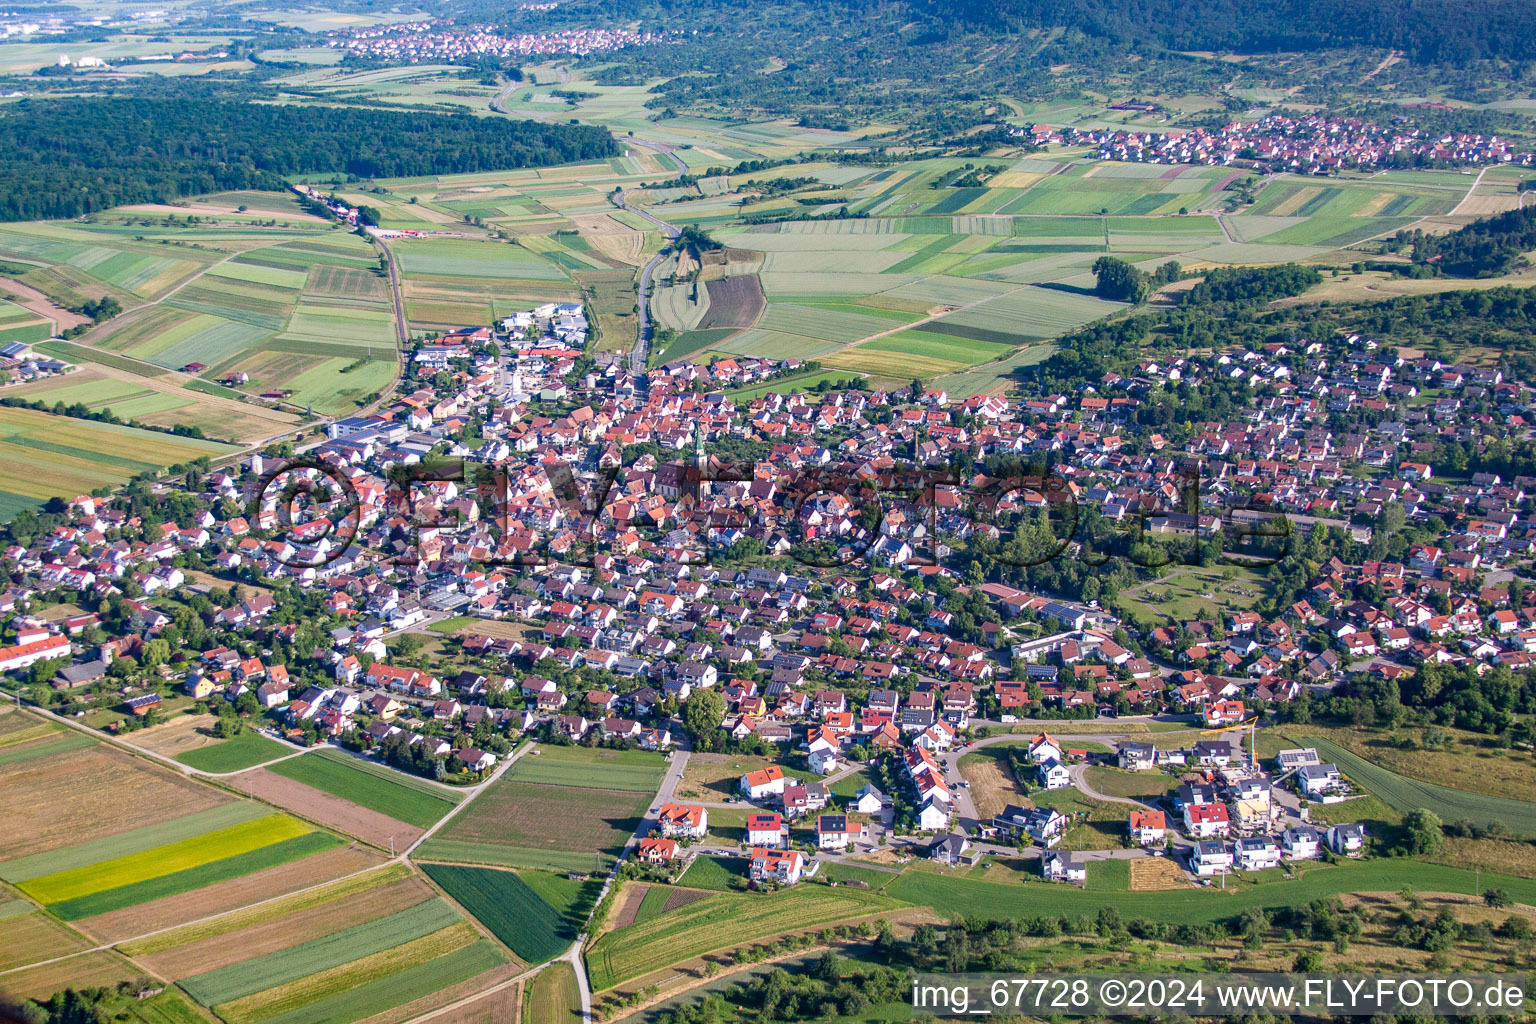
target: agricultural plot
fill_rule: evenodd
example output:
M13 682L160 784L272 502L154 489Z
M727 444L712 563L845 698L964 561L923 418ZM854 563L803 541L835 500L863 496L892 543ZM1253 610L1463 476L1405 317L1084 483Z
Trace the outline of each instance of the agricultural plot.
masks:
M420 828L432 826L459 802L459 795L389 768L334 751L318 751L272 765L271 772Z
M32 311L14 303L0 299L0 344L5 344L43 340L49 337L51 332L49 323ZM0 285L0 292L5 289Z
M427 859L473 864L588 872L609 866L640 823L650 801L650 793L526 783L505 777L496 781L466 809L418 849L418 856Z
M1423 808L1433 811L1447 822L1465 820L1484 827L1494 821L1500 822L1516 835L1526 837L1536 836L1536 804L1523 801L1460 790L1412 779L1375 764L1322 737L1305 737L1305 744L1316 747L1324 759L1335 763L1346 776L1399 812Z
M721 894L697 901L632 926L607 933L590 948L587 958L593 989L604 990L704 954L773 936L815 928L899 909L905 904L877 893L840 887L834 891L801 887L770 895Z
M16 861L43 864L47 869L30 878L65 869L65 862L78 848L101 842L109 848L113 837L129 838L135 831L176 821L232 803L224 794L105 746L98 744L50 757L39 757L0 767L0 787L13 807L48 806L51 812L32 821L26 830L14 830L0 837L0 879L19 880ZM99 860L120 854L106 851Z
M706 282L708 307L695 325L700 331L730 327L736 328L752 326L762 314L765 302L761 280L758 275L744 273Z
M8 518L23 508L35 508L54 495L67 498L121 485L135 474L159 470L206 455L217 457L236 450L228 445L93 421L73 419L30 409L0 408L0 518Z
M828 305L817 306L775 302L769 304L758 322L758 326L764 329L835 343L848 344L873 335L897 329L901 325L883 317L859 312L852 308L838 308Z
M1076 292L1037 287L1025 287L946 316L924 329L943 332L959 328L967 329L966 335L977 340L1015 343L1053 338L1092 321L1124 309L1124 305Z
M428 863L421 866L428 876L528 964L541 963L559 956L577 937L594 902L600 883L575 883L554 875L532 872L529 877L539 879L539 888L576 887L576 899L562 900L563 906L554 905L517 873L499 869Z
M213 773L230 773L249 768L255 765L294 753L292 748L263 736L251 729L246 729L232 738L178 755L177 760L194 768Z
M409 275L486 278L501 280L563 281L569 276L552 262L520 246L460 240L429 239L397 243L396 250L403 274Z
M17 900L8 902L0 902L0 972L8 971L31 964L67 955L89 947L89 943L77 933L42 913L25 901Z
M506 772L506 777L527 783L574 786L587 788L620 790L651 794L656 792L666 772L666 760L663 755L641 751L616 751L599 748L567 747L545 745L522 757Z
M18 886L67 921L116 911L166 897L190 891L303 858L338 846L338 840L285 816L271 815L149 850L31 879Z

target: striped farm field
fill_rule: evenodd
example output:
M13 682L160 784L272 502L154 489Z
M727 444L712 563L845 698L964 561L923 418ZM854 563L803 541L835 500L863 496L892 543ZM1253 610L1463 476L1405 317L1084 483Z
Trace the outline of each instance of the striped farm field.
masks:
M538 964L557 957L575 940L593 901L584 900L581 913L559 909L546 900L516 873L502 869L428 863L421 866L430 878L527 963Z
M614 751L601 748L542 746L518 760L507 772L507 777L523 782L652 793L656 792L666 772L666 760L663 755L640 751Z
M782 934L806 930L902 908L905 904L877 893L840 887L836 890L802 887L769 895L725 894L711 896L628 927L606 933L588 951L587 960L593 988L601 991L707 953Z
M53 496L70 498L103 487L118 487L135 474L193 460L202 455L220 456L236 450L231 446L135 428L69 418L24 408L0 408L0 509L7 495L19 497L38 504Z
M633 834L650 803L651 793L526 783L505 776L489 786L476 800L417 851L422 858L473 864L538 868L562 871L589 871L610 863Z
M820 361L828 367L871 374L879 374L900 377L905 379L926 378L952 373L964 368L968 364L916 355L885 352L859 346L821 357Z
M421 275L455 276L481 278L565 281L569 276L552 262L520 246L488 244L472 241L431 239L396 243L394 248L403 273L408 276Z
M273 814L160 847L78 868L38 877L19 884L18 888L39 902L49 905L77 899L110 889L131 885L243 854L311 832L309 825L291 817Z
M458 803L460 795L378 764L333 751L316 751L272 765L270 771L412 825L427 828L436 823Z
M463 918L446 902L438 898L332 934L181 980L181 986L206 1006L227 1003L403 945L461 923Z
M91 746L96 742L87 735L72 732L66 735L46 736L23 742L10 744L0 747L0 766L4 766L69 752Z
M1042 287L1027 287L1006 295L1002 295L944 317L942 322L1005 332L1024 340L1037 340L1055 337L1080 326L1123 309L1125 305L1074 292Z
M70 900L48 905L50 910L64 920L75 920L105 914L213 885L306 858L343 845L340 840L326 833L310 832L261 847L250 851L132 884L106 889Z
M306 987L309 979L275 991L288 996L259 1007L238 1003L219 1008L218 1013L231 1024L348 1024L444 990L507 963L507 957L490 939L453 947L430 959L419 959L430 951L441 950L449 944L433 935L427 939L359 963L351 973L320 979L311 987ZM277 1007L275 1014L265 1012Z
M773 302L768 304L758 322L760 328L845 344L892 329L894 325L889 318L857 312L849 308L836 308Z
M268 901L119 944L118 949L125 955L142 959L166 976L174 978L206 971L210 960L219 960L220 953L209 953L211 947L233 943L239 953L230 960L235 963L254 954L250 950L261 947L270 931L289 928L292 921L307 929L306 939L321 933L311 922L340 905L376 904L380 893L391 893L403 886L412 888L414 895L400 895L397 902L386 902L382 905L399 910L434 897L432 891L403 864L395 863L375 870L344 877L306 889L281 900ZM195 953L196 970L186 970L181 959L188 953ZM160 958L169 952L170 959ZM252 939L260 933L264 938Z
M919 330L911 330L869 341L857 347L859 351L884 351L950 361L966 366L997 360L1007 355L1014 346Z

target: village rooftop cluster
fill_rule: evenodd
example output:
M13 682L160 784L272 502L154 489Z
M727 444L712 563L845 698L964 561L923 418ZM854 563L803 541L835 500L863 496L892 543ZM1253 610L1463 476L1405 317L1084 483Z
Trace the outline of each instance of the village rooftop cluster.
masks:
M333 34L327 45L373 59L409 63L462 60L466 58L572 54L581 55L609 52L627 47L650 45L668 41L668 33L604 28L587 28L505 35L486 27L460 29L447 22L434 21L399 24L351 30Z
M1532 153L1516 149L1498 136L1459 132L1437 133L1409 126L1382 128L1368 122L1318 115L1297 118L1272 113L1253 122L1233 121L1220 130L1194 129L1153 132L1111 128L1083 129L1037 124L1012 131L1038 145L1090 146L1096 159L1136 162L1248 167L1321 174L1347 169L1396 165L1531 165Z

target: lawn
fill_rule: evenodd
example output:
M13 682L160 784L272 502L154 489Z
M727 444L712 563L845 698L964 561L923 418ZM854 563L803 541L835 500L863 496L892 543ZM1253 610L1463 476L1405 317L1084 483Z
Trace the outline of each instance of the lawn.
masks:
M581 924L545 899L517 874L507 870L427 863L421 865L426 874L456 901L479 919L494 935L508 946L523 960L531 964L541 963L559 956L576 938Z
M1085 769L1085 776L1089 785L1096 791L1111 796L1135 798L1161 796L1177 787L1179 781L1176 777L1157 772L1130 772L1108 767L1092 766Z
M271 771L406 823L428 829L450 811L460 798L458 794L439 789L422 780L412 778L387 767L333 751L317 751L270 766Z
M199 770L214 773L236 772L293 753L292 748L270 739L248 728L228 740L181 754L175 760Z
M782 934L807 930L901 908L903 904L880 893L847 887L832 889L802 886L772 894L721 894L700 900L633 926L604 934L588 951L587 962L594 990L604 990L701 955Z
M748 863L744 857L699 856L678 881L679 885L698 889L725 890L740 888L747 876Z

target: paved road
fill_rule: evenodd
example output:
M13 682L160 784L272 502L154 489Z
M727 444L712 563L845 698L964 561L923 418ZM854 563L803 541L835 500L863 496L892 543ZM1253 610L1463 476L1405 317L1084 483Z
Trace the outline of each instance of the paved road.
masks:
M649 356L649 349L653 334L653 328L648 304L652 279L655 271L665 257L659 252L641 269L637 291L637 341L630 355L630 369L637 386L642 386ZM621 191L613 196L614 203L622 209L640 216L660 229L668 239L676 239L680 233L678 228L627 202L627 194Z

